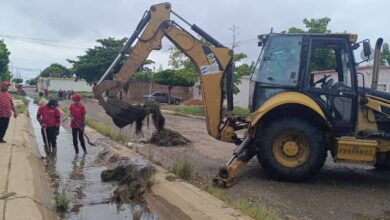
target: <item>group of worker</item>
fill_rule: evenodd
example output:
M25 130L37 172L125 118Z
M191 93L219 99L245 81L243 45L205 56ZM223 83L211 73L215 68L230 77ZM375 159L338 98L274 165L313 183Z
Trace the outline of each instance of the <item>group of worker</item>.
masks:
M61 117L61 111L58 105L58 101L54 99L51 99L47 102L41 102L36 117L41 126L41 132L45 149L50 149L56 158L57 146L57 137L60 131ZM86 155L87 151L83 135L84 133L86 110L85 106L81 102L82 96L75 92L72 97L73 103L69 106L70 113L72 133L74 150L77 155L79 152L78 139L84 152ZM10 83L6 81L1 82L0 101L0 143L6 143L4 137L7 130L12 112L13 112L15 119L17 116L17 111L10 95L8 91Z
M69 91L63 90L60 89L58 92L58 98L63 99L71 99L73 97L74 93L74 91L72 90L67 90Z

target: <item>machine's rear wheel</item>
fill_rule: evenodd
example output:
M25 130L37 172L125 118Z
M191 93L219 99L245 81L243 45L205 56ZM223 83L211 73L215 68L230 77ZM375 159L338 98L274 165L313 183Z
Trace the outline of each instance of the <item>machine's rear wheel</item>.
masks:
M287 118L274 121L260 131L258 131L258 139L257 143L258 147L258 159L267 173L273 177L284 180L297 181L303 181L318 172L325 162L326 154L326 149L323 137L320 130L306 121L295 118Z

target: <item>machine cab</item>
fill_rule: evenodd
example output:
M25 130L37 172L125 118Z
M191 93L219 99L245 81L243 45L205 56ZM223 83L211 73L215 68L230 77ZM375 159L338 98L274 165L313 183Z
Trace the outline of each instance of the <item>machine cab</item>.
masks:
M253 94L251 110L253 112L260 108L265 102L278 94L285 92L295 92L302 93L314 101L319 106L335 132L339 132L343 134L354 132L356 123L357 113L357 83L355 65L355 61L353 55L353 44L356 39L356 35L339 34L270 34L258 36L261 41L262 51L257 62L255 71L252 76Z

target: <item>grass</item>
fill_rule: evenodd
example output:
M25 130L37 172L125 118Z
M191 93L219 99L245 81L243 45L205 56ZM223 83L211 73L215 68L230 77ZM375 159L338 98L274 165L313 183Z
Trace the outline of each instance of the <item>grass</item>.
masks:
M16 107L16 112L19 114L25 113L27 109L27 105L24 103L19 103L21 104L17 104Z
M204 116L203 106L201 105L197 105L187 106L183 105L179 106L170 106L166 105L168 106L162 106L163 109L165 109L173 111L176 113L181 114L197 116ZM248 117L250 114L249 110L244 108L238 107L234 107L233 114L239 116L244 117Z
M101 134L105 136L109 137L114 140L120 143L124 143L128 142L129 138L127 136L113 132L113 130L112 126L108 126L100 122L94 120L88 117L86 119L86 124L90 127L94 129Z
M67 195L64 188L63 188L61 193L57 193L55 196L56 208L57 212L63 213L67 211L69 205L70 199Z
M173 110L175 113L179 113L189 115L200 116L204 116L203 106L202 105L198 105L196 106L175 106L173 109Z
M182 159L182 160L175 164L172 170L172 172L180 178L185 180L189 180L192 176L194 167L193 166L192 162L187 158Z
M250 202L250 201L243 199L234 198L231 196L226 194L224 190L217 188L215 188L210 185L204 190L206 191L220 199L226 203L230 206L243 212L244 213L257 220L274 220L279 219L276 214L275 215L272 211L265 209L265 208Z
M14 100L18 100L15 104L16 111L18 114L25 113L27 111L27 107L29 102L28 99L27 100L25 96L23 96L16 94L11 94L11 96ZM21 101L23 102L20 102Z
M24 100L25 98L26 97L18 94L10 93L10 94L13 99Z
M94 96L93 97L93 92L81 91L78 92L76 91L74 92L79 94L84 98L93 98ZM58 99L58 91L49 91L49 92L48 96L51 97ZM67 97L66 98L67 100Z
M249 117L250 115L250 111L247 109L243 108L236 106L238 107L234 107L233 112L233 114L238 116L245 117Z
M60 108L63 112L65 116L69 117L70 115L70 110L65 106L60 106Z
M78 93L84 98L93 98L94 97L93 92L89 92L84 91L80 92L76 92Z

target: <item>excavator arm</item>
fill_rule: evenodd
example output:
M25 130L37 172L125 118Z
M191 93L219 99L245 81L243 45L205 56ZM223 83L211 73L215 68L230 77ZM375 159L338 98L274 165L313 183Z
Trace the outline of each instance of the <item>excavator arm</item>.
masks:
M227 187L234 184L234 180L239 172L255 154L252 147L253 141L249 134L243 139L238 139L235 131L248 128L249 124L247 120L230 114L233 109L232 78L234 67L232 58L233 51L224 46L197 26L191 24L172 11L170 3L163 3L152 6L144 15L133 34L128 40L117 57L93 89L94 95L117 126L123 127L130 123L142 121L150 111L138 106L129 105L122 98L121 92L128 81L147 58L151 51L161 49L161 42L164 37L168 38L176 47L189 57L197 68L202 92L203 104L208 133L216 139L227 142L235 142L238 146L235 150L231 159L219 171L214 180L215 184ZM129 55L119 72L114 76L113 80L104 80L111 70L131 47L131 51ZM173 14L191 27L191 30L201 36L207 43L202 42L169 18ZM227 114L223 114L223 105L225 94L223 94L224 82L226 82ZM155 124L157 131L163 127L164 119ZM137 39L136 43L132 46Z
M118 56L113 63L93 89L94 96L108 113L113 103L108 103L107 98L117 100L122 89L128 81L147 58L151 51L161 49L161 42L164 37L168 38L174 45L191 59L197 68L202 91L203 101L208 133L213 137L219 140L230 142L234 141L236 137L234 132L236 118L231 115L224 120L222 116L222 110L224 97L223 90L223 78L226 77L227 85L228 110L233 110L232 91L233 53L231 49L225 47L197 26L190 24L172 11L170 3L154 4L144 15L133 34L126 43ZM129 56L118 73L114 76L113 80L103 80L111 70L111 69L130 48L137 38L138 40L131 49ZM173 14L189 25L193 31L200 35L208 43L204 43L192 35L176 23L169 18Z

